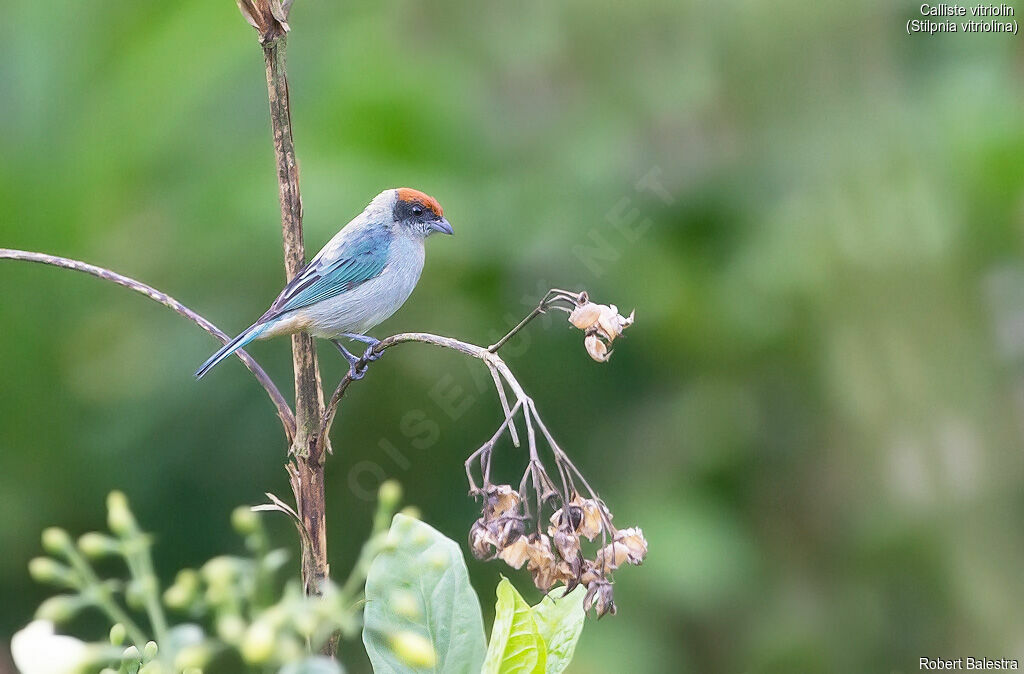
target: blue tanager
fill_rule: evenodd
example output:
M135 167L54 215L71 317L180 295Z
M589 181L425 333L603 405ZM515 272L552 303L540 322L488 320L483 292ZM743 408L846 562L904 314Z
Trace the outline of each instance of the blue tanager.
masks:
M300 332L331 340L349 362L351 377L358 379L364 374L355 369L360 359L348 351L338 339L344 337L368 344L363 360L373 360L372 348L379 342L365 333L398 311L411 294L419 279L424 265L424 240L436 231L450 235L454 233L437 200L411 187L386 190L373 199L363 212L339 231L285 287L267 311L253 324L208 359L194 374L199 379L220 362L251 341Z

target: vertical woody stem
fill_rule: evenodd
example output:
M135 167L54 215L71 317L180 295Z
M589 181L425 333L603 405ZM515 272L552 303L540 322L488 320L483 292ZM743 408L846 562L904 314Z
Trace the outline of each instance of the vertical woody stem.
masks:
M292 336L292 346L296 393L295 398L296 432L290 452L292 460L288 467L291 486L296 500L297 510L308 537L303 537L302 552L302 576L306 594L319 595L329 575L326 551L324 472L324 451L327 442L316 442L324 406L322 388L313 339L304 333ZM282 36L263 43L281 208L284 258L288 281L305 265L305 257L302 224L302 207L292 131L285 57L286 39Z

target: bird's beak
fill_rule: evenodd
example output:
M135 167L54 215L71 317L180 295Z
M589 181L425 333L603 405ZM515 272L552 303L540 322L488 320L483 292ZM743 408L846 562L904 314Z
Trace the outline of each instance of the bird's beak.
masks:
M430 223L429 228L430 230L453 236L454 233L453 228L446 219L442 217L438 220Z

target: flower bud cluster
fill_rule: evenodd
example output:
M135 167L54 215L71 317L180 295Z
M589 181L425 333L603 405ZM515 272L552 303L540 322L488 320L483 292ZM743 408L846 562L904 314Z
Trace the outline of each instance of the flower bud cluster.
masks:
M107 498L109 533L89 532L74 540L64 529L48 528L42 534L42 546L50 556L39 556L28 564L32 578L70 591L46 599L37 610L36 621L18 633L15 657L22 672L77 671L78 666L105 674L201 674L226 650L234 651L248 667L262 671L306 671L310 650L317 651L340 632L351 637L359 632L361 581L365 581L365 568L357 574L351 588L325 583L319 596L307 597L299 582L283 583L278 580L279 572L290 559L285 549L271 549L261 515L249 507L236 509L231 516L232 527L243 537L250 556L221 555L210 560L200 568L179 570L173 583L162 592L152 568L151 537L139 527L123 492L114 492ZM102 611L112 622L107 643L87 643L55 633L55 624L68 622L87 608ZM368 564L401 499L401 489L395 482L382 485L372 541L365 546L360 568ZM110 557L122 558L131 575L126 579L100 579L91 562ZM396 644L416 666L428 666L430 658L417 642L398 635ZM155 639L151 640L134 616L145 612ZM170 627L163 607L189 620ZM333 663L317 662L318 671L341 674ZM208 631L199 625L200 620L208 624Z

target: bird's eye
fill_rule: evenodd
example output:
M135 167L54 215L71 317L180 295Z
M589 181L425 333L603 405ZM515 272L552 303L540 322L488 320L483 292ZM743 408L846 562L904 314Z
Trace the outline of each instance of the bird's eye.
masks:
M412 208L412 212L414 216L419 217L423 215L423 209L419 206L415 206Z

